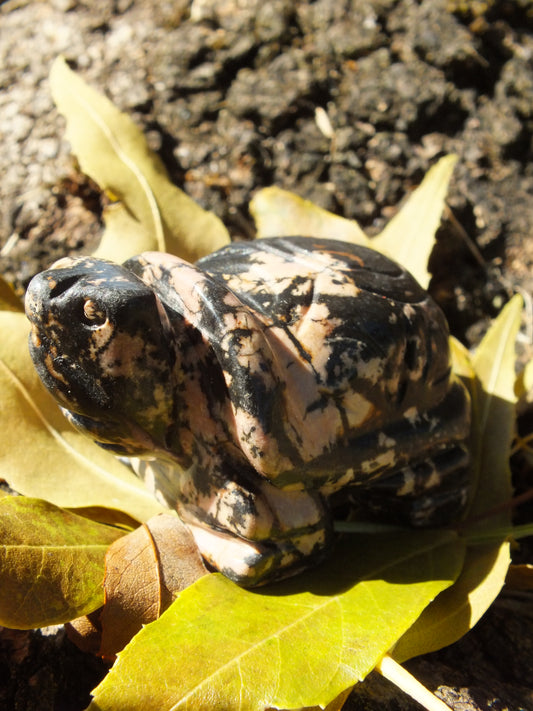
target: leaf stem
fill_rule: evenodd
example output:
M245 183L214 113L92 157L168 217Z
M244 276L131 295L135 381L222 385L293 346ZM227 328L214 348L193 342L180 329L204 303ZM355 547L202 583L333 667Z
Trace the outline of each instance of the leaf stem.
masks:
M533 432L523 437L517 436L515 439L515 441L510 453L511 456L517 453L518 451L523 450L531 453L533 450L531 446L529 446L533 441Z
M511 510L533 499L533 487L517 496L507 500L504 503L487 510L481 514L467 519L459 523L455 528L458 532L472 528L473 525L491 518L497 515Z
M489 530L477 533L473 532L465 536L466 540L469 545L480 545L504 540L510 538L517 540L533 535L533 523L516 526L511 526Z
M386 654L376 667L377 671L416 701L429 711L450 711L450 707L432 693L405 669Z
M376 534L412 530L406 527L399 526L397 525L385 524L378 522L354 521L344 521L340 520L334 522L334 529L336 533L372 534Z

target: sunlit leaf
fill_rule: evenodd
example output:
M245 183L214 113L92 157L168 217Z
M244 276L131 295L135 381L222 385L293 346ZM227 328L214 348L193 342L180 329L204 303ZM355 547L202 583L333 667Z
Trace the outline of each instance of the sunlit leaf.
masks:
M435 242L435 234L440 223L449 183L457 158L452 154L441 159L428 172L420 185L410 196L407 202L385 227L381 233L373 239L372 246L390 256L409 270L425 289L429 285L430 275L427 269L429 257Z
M24 308L21 300L17 296L10 285L6 281L0 274L0 309L18 312L23 312Z
M497 545L491 544L473 547L467 550L463 571L455 584L440 594L435 601L424 610L419 618L401 639L391 654L397 661L402 662L413 657L431 652L452 644L465 635L479 620L490 606L502 588L510 560L508 542Z
M29 325L23 314L5 311L0 313L0 390L2 397L0 412L0 475L19 493L48 500L59 506L69 508L94 506L122 510L137 520L144 520L161 511L161 507L147 491L141 481L115 457L92 442L84 435L74 430L64 417L54 400L41 383L29 355L27 342Z
M96 609L103 603L103 588L104 556L109 545L123 534L118 530L89 521L41 500L22 497L5 497L0 500L0 624L11 628L26 629L64 622Z
M250 211L255 221L258 238L285 236L308 236L335 239L371 246L370 241L355 221L346 219L329 212L302 198L288 191L272 186L258 191L250 202Z
M128 210L123 203L118 202L110 205L103 211L103 217L105 228L99 245L93 253L95 257L122 263L126 258L157 248L149 232Z
M470 351L454 337L450 336L449 340L450 346L450 351L452 363L452 371L466 383L469 390L473 389L473 383L475 379L475 371L472 363Z
M68 67L63 58L59 58L54 62L50 75L50 82L54 99L59 109L67 118L67 136L83 170L103 189L120 199L152 240L151 248L169 252L193 261L229 242L227 230L217 217L201 208L181 190L171 183L160 159L150 150L142 133L129 117L117 110L108 99L90 87ZM135 253L137 235L134 235L132 248L120 255L120 262ZM111 247L116 256L116 247Z
M462 566L464 547L454 533L426 531L371 538L350 536L323 567L266 590L246 591L217 574L204 577L185 590L159 620L144 627L120 655L111 673L94 692L93 710L110 711L119 707L135 711L156 708L162 711L184 709L259 711L269 707L289 709L327 704L359 680L363 679L433 598L454 580Z

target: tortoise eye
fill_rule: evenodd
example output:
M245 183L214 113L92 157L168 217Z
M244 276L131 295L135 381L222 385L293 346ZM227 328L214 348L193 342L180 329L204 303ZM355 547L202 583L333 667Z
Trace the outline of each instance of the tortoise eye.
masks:
M99 325L104 324L107 318L107 315L105 311L101 309L95 301L91 299L85 299L83 306L83 314L87 322L90 322L91 325Z

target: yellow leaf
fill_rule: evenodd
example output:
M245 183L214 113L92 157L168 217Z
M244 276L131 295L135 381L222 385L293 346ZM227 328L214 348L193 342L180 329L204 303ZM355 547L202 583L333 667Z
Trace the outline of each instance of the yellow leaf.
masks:
M420 185L411 195L406 203L371 243L374 248L388 255L408 269L423 287L427 288L430 278L427 268L429 257L435 242L435 234L439 226L450 179L457 159L456 155L448 155L441 159L428 172Z
M97 609L103 602L103 587L104 556L109 545L123 535L121 531L82 518L42 500L22 497L5 497L0 500L0 624L13 628L26 629L64 622Z
M250 203L250 211L255 221L258 238L293 236L305 236L327 238L351 242L368 246L372 246L368 238L355 221L346 219L329 212L294 194L276 187L268 187L257 192Z
M452 369L454 373L466 381L471 381L475 379L475 372L471 361L471 357L468 350L462 343L452 336L449 339L452 364Z
M122 113L106 98L90 87L68 67L63 58L57 58L49 75L52 93L58 108L67 118L67 136L83 170L105 190L119 198L152 240L151 249L171 252L191 262L230 242L227 230L217 217L201 208L181 190L171 183L160 159L150 150L142 133L129 117ZM135 252L128 250L118 261L123 261Z
M104 210L103 217L105 225L105 229L98 247L92 254L96 257L122 263L128 258L146 251L151 251L157 248L147 230L127 209L123 203L117 202L109 206Z
M396 645L391 656L400 663L415 656L432 652L454 643L468 632L478 621L490 606L502 588L510 561L509 544L505 542L499 545L490 544L473 547L467 550L463 571L454 585L441 593L434 602L425 609L417 620Z
M434 597L454 580L463 562L464 544L451 532L421 531L397 533L393 536L351 536L342 541L322 567L275 586L252 591L240 588L219 574L204 576L182 592L160 619L145 626L119 655L113 670L93 693L92 711L112 711L120 707L131 711L183 709L261 711L267 708L292 709L328 705L343 692L365 677Z

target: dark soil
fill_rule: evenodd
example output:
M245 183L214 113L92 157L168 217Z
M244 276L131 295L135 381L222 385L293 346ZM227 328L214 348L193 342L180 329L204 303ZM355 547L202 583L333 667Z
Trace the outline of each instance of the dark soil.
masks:
M64 122L54 109L47 79L52 59L63 53L86 80L104 92L143 128L175 181L197 201L223 218L234 237L251 237L254 229L247 206L255 189L272 184L289 189L336 213L355 219L371 234L377 233L432 164L446 152L459 154L439 243L432 257L432 293L444 308L454 333L469 345L475 343L491 318L514 291L522 292L530 309L533 283L533 79L533 11L530 0L315 0L192 0L117 0L28 2L13 0L0 4L0 168L0 270L15 283L21 295L31 275L58 257L97 241L101 229L99 192L77 169L63 136ZM438 688L454 709L533 709L533 626L531 605L503 596L471 634L449 649L409 663L409 668L432 689ZM52 637L9 631L0 636L0 709L82 709L103 668L65 642L61 632ZM375 674L358 687L346 708L399 710L419 708ZM531 322L520 337L522 358L531 357ZM332 132L321 129L316 110L326 111Z

